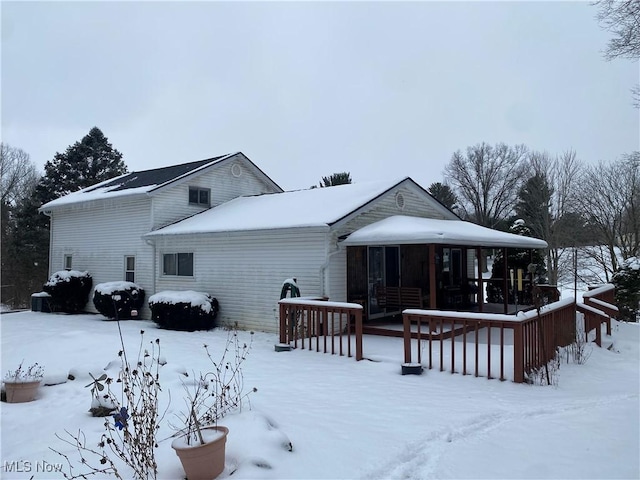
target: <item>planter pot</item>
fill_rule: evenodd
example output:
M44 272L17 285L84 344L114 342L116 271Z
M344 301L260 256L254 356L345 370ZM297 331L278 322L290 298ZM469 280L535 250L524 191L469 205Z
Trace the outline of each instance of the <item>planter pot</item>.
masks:
M9 403L18 403L29 402L34 400L41 382L39 381L13 382L4 381L6 396L6 401Z
M197 442L192 445L187 445L184 436L176 438L171 445L174 449L180 460L188 480L212 480L223 472L225 464L225 452L226 440L228 433L228 428L221 426L204 427L201 431L207 442L207 435L216 437L215 439L202 445Z

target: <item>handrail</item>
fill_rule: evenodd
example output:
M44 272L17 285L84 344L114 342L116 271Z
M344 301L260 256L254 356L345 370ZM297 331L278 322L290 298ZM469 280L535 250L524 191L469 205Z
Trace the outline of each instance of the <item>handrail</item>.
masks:
M403 311L405 363L412 363L412 337L417 338L417 355L418 363L422 362L421 342L425 341L428 346L428 369L433 368L434 363L433 352L435 343L439 345L439 367L441 372L446 368L444 359L445 341L450 341L450 365L448 369L453 373L457 372L456 354L462 356L461 367L463 376L469 373L469 356L473 361L473 374L492 378L492 363L498 363L494 368L499 369L499 380L506 380L505 371L505 331L511 331L513 336L513 381L519 383L523 382L526 374L550 361L555 354L556 347L570 345L575 339L575 304L573 299L565 299L542 307L539 316L536 310L522 312L517 315L493 314L408 309ZM498 347L498 360L491 361L492 347ZM486 344L479 341L479 332L484 329L486 336ZM497 330L497 339L492 344L492 330ZM455 337L461 338L462 342L456 342ZM412 332L412 326L416 327L417 331ZM471 342L471 353L467 342ZM481 370L486 370L486 374L481 374Z
M363 359L362 343L363 331L362 320L363 306L355 303L335 302L297 298L287 298L279 301L279 334L280 343L292 344L296 349L299 342L302 349L307 348L312 351L315 342L315 351L334 354L338 351L339 355L343 355L344 350L343 339L346 333L346 344L347 356L351 357L351 336L355 335L355 357L358 361Z

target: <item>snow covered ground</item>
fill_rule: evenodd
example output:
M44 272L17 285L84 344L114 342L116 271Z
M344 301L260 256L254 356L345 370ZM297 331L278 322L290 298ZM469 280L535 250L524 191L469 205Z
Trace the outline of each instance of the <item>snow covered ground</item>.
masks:
M640 325L614 322L611 351L594 346L586 365L562 364L557 387L534 386L428 370L422 376L401 376L402 339L364 336L364 354L368 361L301 350L274 352L275 334L254 333L253 346L244 367L245 387L259 389L251 397L251 408L227 417L221 423L231 428L227 444L227 466L222 478L421 478L640 478L639 375ZM24 404L1 404L1 478L61 478L54 471L63 460L48 447L73 454L73 450L54 435L81 430L95 443L103 430L103 419L90 417L89 371L97 376L116 359L119 346L116 323L97 315L72 315L20 312L3 314L0 318L2 373L24 361L26 366L36 361L45 367L45 383L63 382L71 371L77 379L40 389L38 400ZM168 409L160 430L157 454L160 479L181 479L182 468L170 445L175 414L183 407L180 372L204 370L209 365L201 345L206 343L213 352L224 347L228 334L223 330L191 333L159 330L149 321L126 321L121 323L129 352L137 352L142 328L146 342L159 338L166 363L161 371L163 409ZM242 341L250 341L250 332L240 332Z

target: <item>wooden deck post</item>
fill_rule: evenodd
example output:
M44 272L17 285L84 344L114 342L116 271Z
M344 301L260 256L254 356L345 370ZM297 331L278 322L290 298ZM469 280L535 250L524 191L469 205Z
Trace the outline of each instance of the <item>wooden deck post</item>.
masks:
M524 383L524 350L523 333L522 324L518 323L513 327L514 345L513 349L514 351L514 383Z
M287 337L286 314L286 306L280 303L279 308L279 343L287 343Z
M411 324L409 315L403 313L403 327L404 349L404 363L412 363L411 356Z
M430 243L429 248L429 309L437 309L437 287L436 270L435 257L436 259L435 250L435 245Z
M363 359L363 309L358 309L355 314L355 319L356 353L356 361L359 361Z

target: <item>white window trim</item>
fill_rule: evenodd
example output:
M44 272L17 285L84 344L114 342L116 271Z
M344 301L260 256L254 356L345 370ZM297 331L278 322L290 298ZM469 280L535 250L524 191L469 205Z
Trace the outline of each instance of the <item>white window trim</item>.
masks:
M127 273L132 272L134 277L133 282L135 282L136 278L136 273L137 259L135 255L125 255L124 258L124 274L123 276L125 281L129 281L127 279ZM127 268L128 267L127 262L129 258L133 258L134 263L134 267L132 271Z
M167 252L162 252L159 260L160 262L160 269L162 277L167 277L175 279L195 279L195 274L196 256L193 251L165 251ZM177 272L177 254L192 254L192 275L179 275ZM176 256L176 274L168 274L164 272L164 257L167 255L172 255Z
M210 188L194 186L190 186L188 187L190 196L191 190L195 190L198 192L198 202L191 202L189 198L188 197L188 201L189 205L193 205L210 207L211 205L211 190ZM200 199L200 192L202 191L207 191L208 193L208 203L202 203L199 201Z

